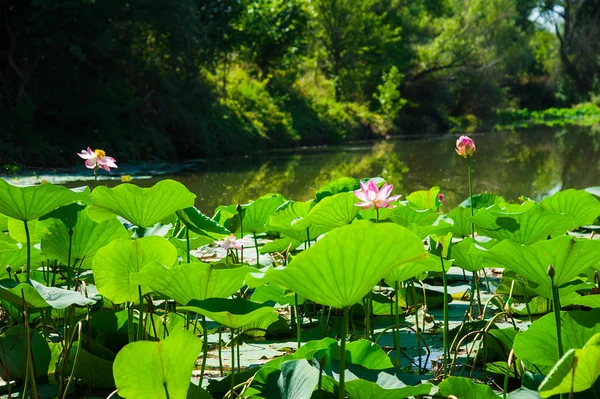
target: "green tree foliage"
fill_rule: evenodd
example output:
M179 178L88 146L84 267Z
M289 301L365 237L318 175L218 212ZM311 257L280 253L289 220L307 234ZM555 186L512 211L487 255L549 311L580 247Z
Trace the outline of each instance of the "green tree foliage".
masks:
M103 148L120 159L180 159L239 153L252 149L301 144L333 143L347 138L362 139L395 132L447 129L453 122L467 120L472 125L495 117L497 111L508 108L536 110L587 100L600 82L598 23L600 7L598 0L477 0L262 0L137 0L123 1L55 0L7 0L0 2L0 119L2 123L2 163L50 166L69 164L77 160L71 154L89 146Z

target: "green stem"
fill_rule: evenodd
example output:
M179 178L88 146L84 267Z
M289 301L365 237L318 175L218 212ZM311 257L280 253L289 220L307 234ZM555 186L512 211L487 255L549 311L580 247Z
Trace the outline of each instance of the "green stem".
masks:
M187 253L187 263L190 263L191 261L191 256L190 252L191 250L190 245L189 230L189 229L186 225L186 235Z
M203 336L203 356L201 368L200 382L199 386L201 387L204 376L205 371L208 352L208 334L206 322L206 318L203 314L201 317L202 322Z
M396 292L395 299L395 309L394 313L395 317L394 336L394 340L396 348L397 363L397 367L400 368L400 356L401 352L400 348L399 325L399 303L398 305L399 299L399 282L395 280L394 284L395 294Z
M379 221L379 210L380 209L376 208L376 223L380 222Z
M138 332L138 340L143 340L145 339L144 335L144 304L142 292L141 287L142 286L138 285L139 305L139 311Z
M240 225L240 239L243 239L244 235L243 225L243 221L241 209L239 211L238 209L238 213ZM244 264L244 247L245 246L241 245L240 254L240 263Z
M231 332L231 384L231 398L235 397L234 393L235 381L235 355L234 330L232 327Z
M343 319L341 327L340 336L340 351L339 374L339 399L345 399L345 365L346 353L345 355L346 344L347 326L349 318L349 308L343 308Z
M256 249L256 266L259 267L259 250L257 240L256 233L253 233L255 249Z
M222 350L222 327L219 327L218 336L218 348L219 368L221 377L225 376L224 375L223 367Z
M551 277L552 284L553 302L553 307L555 316L557 339L557 345L559 358L563 358L562 357L564 353L562 338L561 319L560 311L561 313L561 306L559 296L558 287L555 286L553 278Z
M70 290L71 284L71 270L70 268L71 262L72 244L73 230L71 227L68 232L69 236L68 259L67 262L67 289Z
M472 186L472 172L471 157L467 155L468 167L468 177L469 195L470 201L471 217L475 216L474 215L473 193ZM471 221L472 238L473 237L474 239L475 230L473 221Z
M28 225L27 221L24 221L24 225L26 237L26 250L27 254L26 261L26 279L30 281L30 277L31 255L31 245L30 234Z
M478 315L482 316L482 321L485 317L485 315L482 315L482 309L481 298L479 284L479 277L477 273L478 272L473 272L473 284L475 288L476 299L478 308Z
M25 320L24 325L26 335L27 343L27 368L26 372L29 377L32 390L32 398L38 399L39 397L37 390L37 387L35 379L35 370L33 360L32 345L31 340L31 336L29 328L29 323L27 305L24 298L24 292L21 288L21 293L23 305L23 311ZM25 398L25 393L26 385L24 391L23 398ZM10 384L10 382L7 383Z
M297 340L297 344L298 350L301 346L302 342L301 334L302 336L301 329L301 318L299 314L298 294L296 292L295 295L295 306L296 320Z
M416 339L417 351L419 359L419 374L421 373L422 367L422 356L421 349L422 351L420 340L420 333L419 322L418 309L416 305L416 291L414 287L414 282L411 280L409 283L411 287L411 291L414 299L415 311L415 335Z
M128 316L128 338L130 343L135 341L135 334L133 328L134 328L133 317L133 303L129 303L127 304Z
M444 321L443 338L444 355L443 356L443 378L446 378L447 372L447 365L449 356L448 345L448 331L449 327L448 318L448 302L447 297L448 293L447 278L443 260L440 256L441 263L443 283L444 287L443 312Z

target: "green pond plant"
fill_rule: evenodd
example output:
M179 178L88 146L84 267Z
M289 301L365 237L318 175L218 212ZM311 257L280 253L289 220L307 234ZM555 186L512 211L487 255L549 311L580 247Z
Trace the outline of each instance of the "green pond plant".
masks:
M87 149L78 154L94 172L95 188L70 189L48 183L20 188L0 179L0 368L9 397L33 397L212 398L435 398L439 397L532 399L552 397L597 398L600 385L600 291L599 188L562 190L538 200L522 197L517 204L492 193L473 193L471 160L476 144L466 135L457 141L455 151L468 161L469 197L452 209L438 186L401 195L392 195L393 185L382 177L340 177L315 190L313 198L289 199L272 192L243 204L220 205L212 216L202 213L195 195L179 182L167 178L148 188L123 183L111 188L97 184L98 170L112 171L117 163L102 151ZM493 269L487 287L479 287L477 272ZM260 360L248 360L247 350L258 347L267 352ZM229 344L232 355L226 377L222 350ZM471 320L476 300L480 308L483 299L486 305ZM257 258L244 257L244 250L253 247ZM464 271L472 272L472 284L463 282ZM224 329L232 334L228 343L222 338ZM400 338L414 332L415 340ZM259 367L248 366L247 361L261 363ZM210 361L218 357L218 369ZM443 189L450 199L451 187Z

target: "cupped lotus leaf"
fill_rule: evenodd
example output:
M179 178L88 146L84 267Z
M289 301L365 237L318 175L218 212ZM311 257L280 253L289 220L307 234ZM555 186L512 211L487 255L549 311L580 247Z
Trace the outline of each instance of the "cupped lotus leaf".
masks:
M113 373L119 396L129 399L148 399L185 398L189 387L192 374L197 358L202 349L202 341L188 331L182 331L158 342L142 341L130 343L120 350L114 362Z
M292 251L297 248L302 244L302 241L296 240L292 238L288 237L282 237L284 238L277 239L273 241L265 243L260 249L260 254L268 254L278 252L284 252L290 250Z
M452 232L454 222L451 219L444 215L439 215L437 219L432 223L423 225L414 223L410 223L406 226L408 230L414 233L422 239L432 235L444 235Z
M198 235L217 240L227 236L232 233L214 220L205 215L194 207L190 207L177 211L177 215L180 219L190 230Z
M82 259L81 267L87 269L91 268L94 257L97 251L104 246L117 239L129 238L129 233L119 221L115 218L99 223L94 222L83 210L79 215L76 223L72 228L72 236L70 240L69 235L69 228L60 220L55 221L42 236L42 250L46 256L55 258L65 264L70 260L72 265L76 264L79 266ZM69 250L71 251L69 259Z
M330 232L310 248L300 253L284 268L268 269L262 278L259 273L252 273L255 278L252 283L274 282L288 288L302 296L318 303L336 308L350 307L361 300L384 275L404 263L415 261L426 256L421 240L405 228L391 223L378 224L367 221L358 221L350 225L338 228Z
M23 283L18 283L14 280L6 279L0 281L0 298L9 302L15 306L20 307L23 303L23 297L28 307L32 309L43 309L47 308L62 309L72 305L86 306L94 304L95 300L87 298L78 292L55 287L48 287L34 280Z
M600 241L587 239L575 238L568 235L557 238L536 243L528 247L522 246L508 240L503 241L489 250L478 251L487 263L491 265L500 266L516 272L531 281L539 285L536 291L547 298L552 299L551 286L551 280L548 274L548 266L552 265L555 271L554 284L558 287L569 282L578 275L584 272L593 266L597 260L597 255L600 250Z
M224 205L220 206L215 209L215 213L212 219L229 230L229 231L238 233L240 228L240 220L236 204L225 206ZM240 204L242 211L249 205L246 204Z
M131 273L130 280L132 284L146 286L184 305L188 304L193 299L202 300L210 298L226 298L230 296L243 286L246 274L257 269L244 266L228 265L224 264L192 263L179 264L169 268L157 263L151 263L142 268L138 273Z
M553 395L584 391L593 387L600 376L600 332L591 337L590 339L582 349L571 349L565 353L563 357L557 362L544 380L543 380L538 389L541 397L547 398Z
M73 203L56 209L53 211L39 218L40 221L49 219L53 219L60 220L67 228L71 228L75 226L82 210L86 209L87 206L82 204L77 203Z
M513 349L516 357L530 362L538 366L552 367L558 362L559 358L556 344L557 340L555 314L548 314L532 323L529 329L517 335L514 342ZM561 331L564 351L583 348L586 343L596 334L600 333L600 309L594 309L590 311L561 311Z
M5 380L24 380L27 374L26 337L26 332L23 324L4 330L0 336L0 345L2 352L2 367L0 367L0 375ZM34 355L34 367L37 377L42 377L47 375L51 366L52 355L50 345L42 335L40 330L35 331L30 331L31 335L31 344Z
M344 192L324 198L312 208L307 216L303 220L291 224L307 227L311 225L315 225L333 228L343 226L352 222L359 212L360 208L355 205L359 200L350 192Z
M102 186L96 187L89 196L92 204L88 209L88 213L92 219L98 222L104 221L116 214L137 226L144 228L152 227L176 211L193 206L196 195L192 193L182 184L176 181L167 179L159 182L150 188L144 188L131 184L121 184L113 188Z
M500 196L494 194L486 193L481 193L473 195L473 209L479 209L486 208L493 205L499 205L505 202L504 198ZM463 208L471 208L471 199L467 197L459 206Z
M346 348L346 360L347 364L355 364L373 370L380 370L389 369L394 367L390 357L386 354L380 346L366 339L362 339L347 343ZM339 350L337 344L330 345L330 350L332 355L332 359L339 360Z
M276 303L281 306L296 305L296 295L290 291L273 283L265 285L262 285L256 288L250 298L254 302L263 303L271 301ZM301 297L298 297L298 304L301 305L305 303L305 299Z
M419 225L426 225L433 224L438 219L439 215L436 211L429 209L414 209L404 203L400 203L396 208L392 209L390 219L395 223L404 226L406 226L412 223Z
M438 394L447 397L453 396L459 399L477 398L478 399L498 399L502 397L498 395L488 386L483 384L476 384L470 378L456 377L449 377L442 381L438 387Z
M546 240L548 236L557 236L562 235L572 228L574 224L573 218L569 216L559 214L543 208L539 205L535 204L534 205L521 207L526 210L512 211L517 207L513 206L508 206L504 208L497 206L479 210L473 218L477 232L482 235L501 240L507 239L523 245L529 245L541 240Z
M308 237L312 240L332 229L329 227L313 225L309 222L303 222L310 212L313 202L300 202L288 200L280 206L277 209L270 217L268 224L268 230L279 232L296 241L302 242L307 241Z
M348 192L356 190L360 188L360 182L358 179L351 177L343 177L329 182L317 190L315 194L316 200L318 202L327 197L340 193L344 192Z
M305 343L299 348L295 352L287 354L281 357L274 358L265 364L266 367L280 368L281 364L289 360L298 359L303 359L312 360L315 354L316 353L325 350L330 350L332 347L336 349L337 340L327 337L320 340L315 340Z
M439 204L438 196L440 192L440 186L435 186L428 190L422 190L416 191L408 195L406 198L408 201L408 206L413 208L422 210L427 209L432 209L434 210L438 208Z
M454 222L450 230L454 237L466 237L472 235L471 209L469 208L458 207L450 211L447 216ZM478 212L478 209L473 209L474 213Z
M94 258L92 268L97 288L100 294L117 304L129 301L134 302L139 299L138 285L131 282L130 278L132 274L140 271L143 267L152 262L156 262L169 267L174 265L177 259L177 249L163 237L151 236L139 239L126 239L116 240L98 250ZM151 288L147 286L142 286L142 295L151 292Z
M409 262L395 268L384 276L384 279L388 285L393 287L395 282L402 282L430 271L442 272L440 258L429 253L427 256L416 261Z
M234 329L242 328L260 318L265 317L275 312L274 308L268 305L256 303L239 298L232 299L218 298L211 298L204 300L192 300L185 306L178 306L178 311L194 312L203 315L224 326Z
M266 225L268 224L270 216L276 211L278 207L282 205L285 201L281 195L277 194L269 194L271 195L266 195L243 207L242 216L243 231L244 235L250 233L258 234L266 231ZM240 226L237 226L236 234L241 232Z
M62 206L85 199L87 192L75 192L63 186L57 186L49 183L45 183L37 186L18 187L10 184L3 179L0 179L0 213L12 218L23 221L28 221L36 219Z
M490 249L499 242L498 241L487 237L480 237L475 239L471 238L465 238L452 246L452 258L454 259L453 264L462 268L467 271L474 272L481 270L485 267L484 259L481 254L481 250L474 249L474 244L486 249Z
M571 189L557 192L551 196L543 199L540 203L541 207L559 214L563 214L571 216L576 224L572 228L594 223L595 219L600 215L600 201L590 194L583 190Z

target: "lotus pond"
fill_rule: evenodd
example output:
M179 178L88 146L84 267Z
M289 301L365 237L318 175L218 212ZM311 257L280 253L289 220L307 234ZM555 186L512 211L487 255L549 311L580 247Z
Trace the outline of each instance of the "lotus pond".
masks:
M596 236L600 223L600 187L562 190L535 200L525 197L508 200L498 193L473 193L470 167L476 146L467 138L456 143L465 197L451 207L438 186L403 194L384 177L346 176L329 180L315 190L308 202L266 192L249 202L218 205L209 216L199 210L196 195L180 182L164 178L146 189L126 182L109 188L100 181L74 189L48 183L20 188L0 179L0 305L0 372L5 397L220 398L599 398L600 388L600 241Z

